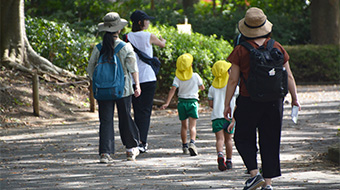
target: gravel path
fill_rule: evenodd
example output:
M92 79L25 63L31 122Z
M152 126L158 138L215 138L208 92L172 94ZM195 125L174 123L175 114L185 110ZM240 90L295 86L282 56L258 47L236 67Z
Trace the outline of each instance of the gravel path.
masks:
M242 189L245 181L248 177L241 159L235 148L233 152L233 169L225 172L220 172L217 168L215 145L215 136L211 131L210 110L206 108L201 108L200 118L197 123L197 143L199 155L195 157L181 154L180 124L175 110L154 110L149 137L149 152L138 156L135 162L126 161L125 150L121 143L116 125L116 152L113 163L107 164L98 163L98 123L97 113L87 113L86 117L80 117L71 122L60 120L49 120L41 121L40 125L28 127L18 127L2 129L0 140L1 154L0 189L4 190L25 189L180 189ZM340 190L340 167L326 159L328 147L340 141L337 132L340 127L340 87L335 86L298 86L299 98L303 108L299 115L298 124L294 124L290 119L290 106L286 103L284 114L281 154L282 176L272 180L275 189L309 189L313 190L328 189ZM291 100L288 95L287 100Z

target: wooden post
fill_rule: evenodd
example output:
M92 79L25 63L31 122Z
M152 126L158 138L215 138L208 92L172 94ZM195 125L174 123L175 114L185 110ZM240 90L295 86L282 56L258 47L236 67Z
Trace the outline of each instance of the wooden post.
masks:
M89 88L90 94L89 92L90 106L90 112L95 112L95 101L93 93L93 89L92 84L93 86L92 80L90 80L90 84Z
M39 82L37 73L36 72L33 76L32 80L33 100L33 113L35 116L39 116Z

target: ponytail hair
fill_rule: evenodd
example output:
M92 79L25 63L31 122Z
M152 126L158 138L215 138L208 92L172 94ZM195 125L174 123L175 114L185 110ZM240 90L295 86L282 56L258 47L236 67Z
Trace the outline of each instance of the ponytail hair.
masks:
M113 58L114 53L115 41L114 34L117 34L117 32L106 32L103 37L102 48L100 52L101 56L102 54L105 61L106 59L110 62Z

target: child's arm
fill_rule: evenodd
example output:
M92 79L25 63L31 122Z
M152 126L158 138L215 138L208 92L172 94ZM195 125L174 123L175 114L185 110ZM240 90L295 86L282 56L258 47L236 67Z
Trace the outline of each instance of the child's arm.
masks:
M168 107L172 98L174 95L176 91L177 87L176 86L172 86L172 87L169 92L168 95L166 102L166 103L161 106L161 109L164 109Z
M213 100L208 100L209 104L209 107L212 108L213 108Z
M199 89L203 91L205 88L204 84L202 83L203 84L199 86Z

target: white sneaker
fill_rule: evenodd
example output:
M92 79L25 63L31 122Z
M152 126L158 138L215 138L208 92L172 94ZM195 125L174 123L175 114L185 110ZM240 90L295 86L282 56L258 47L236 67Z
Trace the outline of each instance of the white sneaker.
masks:
M135 159L139 154L140 152L138 148L136 147L135 147L131 149L126 151L127 159L129 161L135 161Z
M182 147L183 153L184 154L189 154L189 150L188 147Z
M189 143L189 151L191 156L197 156L198 154L197 148L194 143Z
M110 155L106 153L102 153L100 156L100 163L108 163L113 161L113 160L110 156Z

